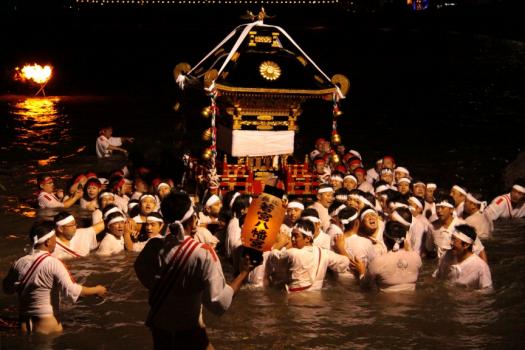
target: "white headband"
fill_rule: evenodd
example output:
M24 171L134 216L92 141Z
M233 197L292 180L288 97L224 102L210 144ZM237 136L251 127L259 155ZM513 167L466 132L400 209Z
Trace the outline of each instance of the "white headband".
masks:
M403 218L397 211L393 211L391 215L391 218L392 220L402 224L405 226L406 226L410 227L411 225L408 221Z
M429 189L436 189L437 187L438 186L434 183L429 183L425 186Z
M103 185L107 185L109 182L109 180L105 178L98 178L98 179L102 186Z
M40 238L37 237L39 236L34 236L33 239L33 247L34 247L39 244L42 244L53 236L55 235L55 230L51 230L51 231Z
M237 192L232 196L232 198L229 203L229 208L231 209L236 199L236 198L240 196L240 194L241 193Z
M325 188L318 189L317 193L319 194L329 192L334 192L333 188L331 187L323 187Z
M302 217L302 219L307 220L315 224L318 223L320 223L320 219L314 216L304 216L306 217Z
M471 244L475 241L473 239L461 232L457 230L456 230L451 234L454 236L464 242L470 244Z
M115 195L113 193L109 192L102 192L99 196L99 198L101 198L105 196L109 196L113 198L115 198Z
M340 221L343 225L347 225L349 223L357 219L359 215L359 212L356 212L353 216L349 217L350 218L340 220Z
M342 209L346 208L346 205L342 204L334 210L331 215L332 216L337 216Z
M523 193L525 193L525 187L522 186L517 184L514 184L512 188L517 191Z
M485 201L480 201L475 198L471 193L468 193L466 199L478 205L480 205L480 212L483 212L487 205L487 202Z
M367 215L372 213L377 215L376 211L373 209L370 208L366 210L362 213L361 214L360 219L363 220L363 218Z
M354 175L350 174L348 175L346 175L343 179L343 181L347 179L351 179L355 182L357 183L357 179Z
M389 168L384 168L381 170L381 174L391 174L393 173L391 169Z
M184 236L184 228L182 224L194 215L194 210L192 205L190 205L190 207L180 220L176 220L173 224L177 225L179 227L180 231L179 230L179 235Z
M75 219L72 214L56 222L55 226L62 226L72 222L76 220Z
M376 206L373 204L368 200L364 197L363 196L359 196L359 200L366 205L373 208Z
M397 202L391 202L390 205L389 205L392 210L394 210L398 208L408 208L409 206L403 203Z
M314 237L312 232L299 227L297 225L293 227L293 230L296 230L304 235L309 236L309 237L314 238Z
M375 191L376 193L380 193L389 189L389 186L388 186L384 184L379 186L378 186L376 190Z
M287 208L292 209L297 209L304 210L304 205L302 203L295 201L293 201L288 203Z
M405 182L410 184L411 182L412 181L408 178L404 177L402 178L401 178L396 182L400 183Z
M403 172L407 174L409 174L409 173L408 169L407 169L403 167L396 167L395 171L398 172Z
M340 182L341 182L345 181L342 179L344 178L339 175L332 175L330 179L332 180L336 180Z
M340 194L335 196L336 200L340 201L342 202L347 200L348 199L348 195Z
M446 201L442 201L438 203L436 203L436 207L440 206L447 207L453 209L454 209L454 206L448 202Z
M467 193L464 189L457 185L455 185L451 188L454 189L462 194L466 196L467 194Z
M362 156L361 155L358 151L354 150L349 150L351 151L347 152L352 154L361 160L362 160Z
M120 222L126 221L126 219L122 216L116 216L107 223L108 226L115 223Z
M158 199L154 198L156 197L150 194L145 194L140 197L140 201L141 203L143 199L148 198L152 198L155 202L156 204L157 200Z
M162 219L155 216L147 216L146 221L150 221L162 223L165 222Z
M132 203L128 203L128 208L131 209L138 205L140 203L136 202L130 202Z
M221 200L220 197L214 194L213 195L209 197L205 204L205 206L206 208L211 206L216 203L216 202Z
M413 181L413 186L420 185L426 186L427 185L423 182L418 180L414 182Z
M172 187L168 184L164 182L160 182L162 183L159 183L157 187L157 192L161 187L165 186L169 188L170 188Z
M421 209L423 209L423 205L420 202L416 197L411 196L408 200L413 202L415 205Z
M113 213L118 212L122 214L122 213L118 207L116 207L109 209L104 215L104 219L106 219L109 215ZM138 203L134 203L137 205L138 205Z

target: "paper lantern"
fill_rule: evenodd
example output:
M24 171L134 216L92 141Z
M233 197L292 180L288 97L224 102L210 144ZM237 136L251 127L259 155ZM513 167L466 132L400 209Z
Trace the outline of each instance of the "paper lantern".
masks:
M268 193L263 192L259 197L253 200L247 212L241 235L242 242L245 247L253 249L262 252L271 250L272 247L276 240L285 216L285 210L282 204L281 198Z

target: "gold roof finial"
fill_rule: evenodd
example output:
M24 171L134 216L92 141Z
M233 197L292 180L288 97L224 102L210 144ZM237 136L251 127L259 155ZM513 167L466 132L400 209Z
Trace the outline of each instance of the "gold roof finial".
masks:
M265 11L264 7L261 7L261 9L256 16L254 13L248 10L247 10L245 15L241 16L242 19L248 19L252 21L256 21L255 20L263 22L265 18L273 18L276 16L269 16Z

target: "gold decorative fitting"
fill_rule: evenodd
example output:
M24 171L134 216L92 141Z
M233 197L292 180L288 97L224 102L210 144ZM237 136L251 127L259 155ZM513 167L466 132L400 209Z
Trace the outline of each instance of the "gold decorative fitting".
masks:
M280 77L281 73L281 69L278 64L272 61L264 61L259 67L259 71L261 75L264 79L272 81L276 80Z
M210 116L211 112L211 108L210 107L207 107L203 108L203 109L201 113L203 117L208 118Z
M341 143L341 138L339 134L337 133L333 134L332 135L331 140L333 145L337 145Z
M211 128L209 128L205 130L202 135L202 139L205 141L207 141L211 140L212 136L212 132Z
M342 94L346 96L347 92L348 92L350 87L350 83L347 77L341 74L337 74L332 77L331 82L336 85L340 88Z

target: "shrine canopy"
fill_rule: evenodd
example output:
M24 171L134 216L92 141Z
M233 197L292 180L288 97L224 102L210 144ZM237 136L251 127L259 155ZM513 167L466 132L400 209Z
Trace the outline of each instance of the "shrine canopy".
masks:
M336 80L337 75L330 79L310 57L302 49L285 30L277 26L264 24L262 20L258 20L251 23L240 25L228 35L194 67L179 67L179 71L174 73L179 86L183 89L187 78L190 82L198 79L208 91L216 91L223 95L249 95L253 96L262 95L282 95L290 94L306 98L343 99L348 87L341 86L340 81Z

